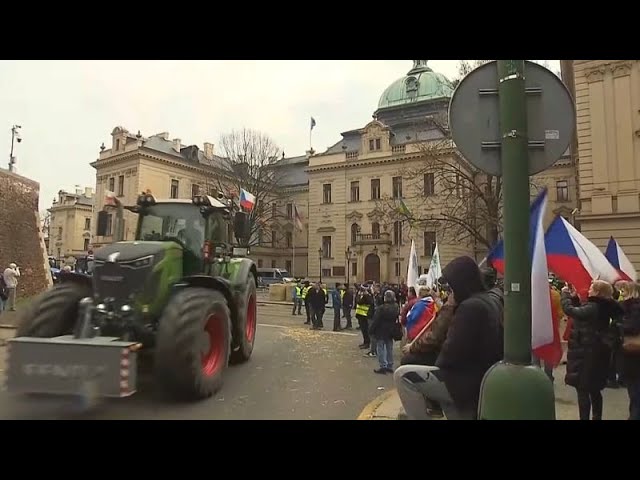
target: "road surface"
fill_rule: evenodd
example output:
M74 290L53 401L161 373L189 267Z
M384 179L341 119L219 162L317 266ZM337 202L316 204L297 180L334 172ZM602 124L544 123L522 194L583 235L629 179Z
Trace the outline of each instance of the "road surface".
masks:
M162 399L154 393L152 385L142 384L146 389L129 398L106 400L91 410L83 412L78 402L69 399L13 396L6 392L0 392L0 419L67 419L71 418L102 419L312 419L356 419L367 403L384 391L393 387L392 376L374 374L373 370L377 365L376 359L363 357L363 352L357 348L362 339L357 331L331 332L333 313L330 309L325 314L323 331L311 331L303 323L305 316L292 316L290 307L279 305L259 305L256 343L251 360L246 364L230 367L225 378L225 385L216 397L196 403L177 403ZM4 357L4 347L0 351Z

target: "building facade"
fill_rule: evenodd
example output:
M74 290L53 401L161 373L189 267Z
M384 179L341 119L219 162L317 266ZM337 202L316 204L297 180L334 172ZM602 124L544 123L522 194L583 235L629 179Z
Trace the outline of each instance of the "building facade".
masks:
M134 205L140 192L149 190L158 198L175 198L186 199L202 193L216 195L220 188L231 185L232 181L227 182L223 166L223 158L214 154L214 143L205 143L202 149L195 145L183 145L180 139L171 139L166 131L146 138L139 133L135 136L123 127L116 127L111 133L111 149L102 144L99 158L91 164L96 170L95 204L94 225L97 225L97 213L105 208L106 191L114 192L124 205ZM293 214L293 205L305 212L308 187L304 170L307 164L307 156L290 158L280 158L274 165L278 182L278 199L264 199L273 206L273 215L269 215L269 222L257 231L255 246L251 246L251 255L259 266L294 270L297 275L306 276L306 246L307 230L304 224L302 231L294 229ZM124 239L134 240L138 217L132 212L124 211ZM94 236L93 245L97 248L114 241L114 214L109 214L107 236Z
M577 116L579 180L580 192L578 220L582 233L604 251L610 236L614 236L636 268L640 268L640 60L573 60L573 69Z
M486 254L489 247L479 244L477 236L464 231L475 222L474 231L481 232L487 215L474 214L474 198L467 195L485 187L487 178L470 167L451 142L447 122L447 110L454 88L447 78L428 67L426 60L416 60L408 73L391 84L382 94L372 120L362 128L342 133L342 139L326 151L309 159L309 276L328 282L359 282L371 280L397 283L406 279L411 243L415 242L420 272L425 272L430 264L436 241L442 265L459 255L468 255L480 261ZM546 223L550 223L555 213L570 217L576 206L575 167L568 153L554 165L531 179L537 189L546 186L550 191ZM393 205L405 207L412 213L411 217L442 219L448 216L450 220L412 222L395 213ZM454 217L457 213L464 216L457 227ZM432 168L425 168L426 163L432 163Z
M95 199L93 186L83 189L78 189L73 193L60 190L57 198L48 210L49 214L47 229L48 242L47 246L49 255L54 257L58 260L73 264L75 258L86 256L91 247L93 220L93 204Z

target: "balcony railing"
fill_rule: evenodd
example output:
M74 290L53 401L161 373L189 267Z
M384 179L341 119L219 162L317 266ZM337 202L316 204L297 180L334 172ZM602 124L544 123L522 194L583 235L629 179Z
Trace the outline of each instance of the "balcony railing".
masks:
M356 244L383 244L390 243L391 237L389 233L370 233L366 234L356 234Z
M396 146L392 146L392 154L404 154L406 150L406 146L404 145L394 145Z

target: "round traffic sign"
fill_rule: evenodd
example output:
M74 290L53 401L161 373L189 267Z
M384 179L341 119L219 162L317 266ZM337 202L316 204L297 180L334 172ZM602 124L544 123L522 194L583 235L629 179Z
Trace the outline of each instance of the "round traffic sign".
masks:
M449 108L449 123L453 140L457 148L470 163L487 174L498 176L502 175L501 150L501 141L503 133L500 127L497 62L493 61L479 67L463 78L453 94ZM534 175L548 168L566 153L576 126L575 106L569 91L560 79L546 68L534 62L525 61L525 85L527 100L527 128L529 151L529 175Z

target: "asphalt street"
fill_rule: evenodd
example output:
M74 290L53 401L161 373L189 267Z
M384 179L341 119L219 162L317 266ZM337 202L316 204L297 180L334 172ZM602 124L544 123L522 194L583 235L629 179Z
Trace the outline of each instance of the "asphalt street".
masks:
M274 420L291 419L336 419L351 420L356 418L368 402L386 390L393 388L392 376L372 373L377 364L376 358L365 358L357 346L362 340L358 331L332 332L333 312L329 309L325 314L323 331L312 331L303 323L305 316L292 316L290 307L282 305L259 305L256 343L251 360L246 364L229 367L223 388L214 398L195 403L175 403L162 398L154 392L153 385L143 383L139 392L128 398L106 400L88 410L75 399L47 397L14 396L5 391L0 392L0 419L270 419ZM5 348L0 348L3 357ZM5 370L1 362L0 369Z

